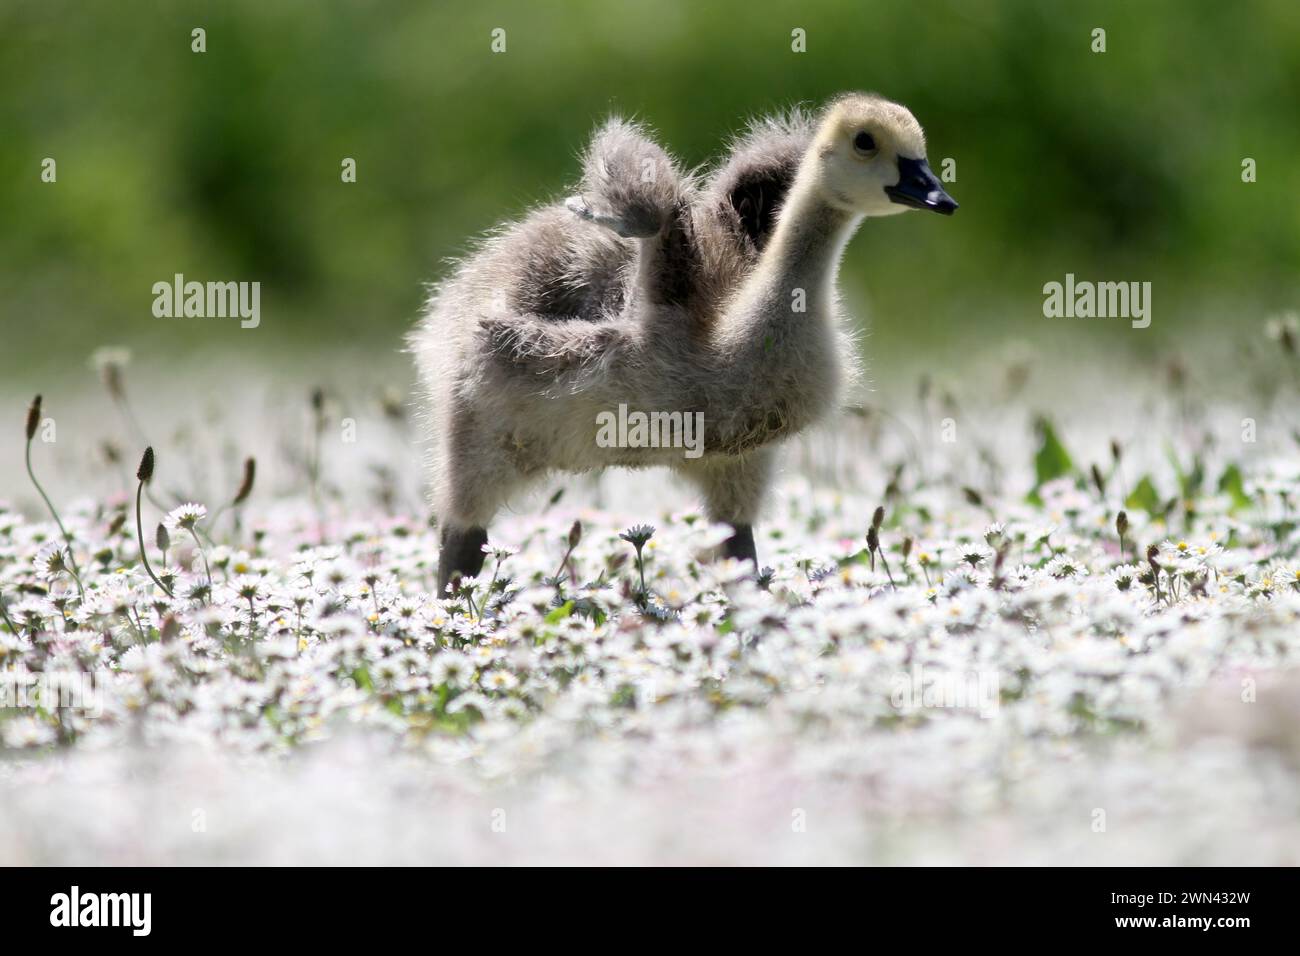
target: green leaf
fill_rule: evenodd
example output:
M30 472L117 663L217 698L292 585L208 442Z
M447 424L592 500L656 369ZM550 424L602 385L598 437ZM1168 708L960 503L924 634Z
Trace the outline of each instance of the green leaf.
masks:
M1071 472L1074 467L1071 457L1058 437L1051 423L1045 418L1039 418L1037 424L1040 440L1040 445L1035 457L1036 484L1041 485Z
M863 548L852 554L837 559L836 563L839 568L843 568L853 564L865 565L870 563L870 552L868 548Z
M1229 495L1233 503L1233 510L1247 508L1251 503L1249 496L1245 493L1243 478L1239 469L1235 464L1229 464L1218 481L1218 491Z
M1195 498L1199 493L1205 477L1203 463L1198 455L1193 458L1191 471L1184 470L1172 446L1166 449L1167 458L1174 469L1178 480L1182 498L1188 499Z
M565 619L571 615L575 606L575 602L570 600L550 612L545 617L545 622L549 624L555 624Z
M1125 502L1125 506L1130 509L1140 509L1150 514L1161 513L1161 502L1160 497L1149 476L1143 476Z
M1038 488L1050 481L1073 472L1074 466L1071 457L1058 437L1050 421L1044 417L1039 417L1034 424L1039 436L1039 447L1035 455L1036 486L1027 498L1031 503L1041 504L1041 499L1038 494Z

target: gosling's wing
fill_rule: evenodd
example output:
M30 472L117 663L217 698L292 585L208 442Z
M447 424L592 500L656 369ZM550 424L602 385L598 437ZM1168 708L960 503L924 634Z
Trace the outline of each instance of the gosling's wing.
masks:
M813 137L815 125L811 116L803 110L795 110L755 120L731 145L728 155L708 181L707 193L715 207L719 207L734 229L738 240L752 256L763 248L775 227L780 208L796 176L800 162Z
M735 213L744 236L753 246L756 251L761 251L775 227L777 212L794 179L793 169L782 167L749 168L727 195L729 203Z
M616 354L626 345L627 331L614 323L557 322L547 317L522 315L504 319L483 319L478 325L486 352L513 373L536 377L548 381L593 370Z
M670 155L650 138L643 126L614 116L598 129L583 155L583 174L578 194L567 199L565 205L580 218L612 230L623 238L644 238L657 235L671 219L679 205L686 199L690 188L689 178L681 173Z

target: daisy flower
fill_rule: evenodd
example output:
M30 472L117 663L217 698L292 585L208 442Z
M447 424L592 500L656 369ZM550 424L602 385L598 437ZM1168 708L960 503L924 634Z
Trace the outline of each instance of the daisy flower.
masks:
M169 512L164 523L173 530L180 529L192 532L198 522L207 516L207 508L199 503L185 503Z

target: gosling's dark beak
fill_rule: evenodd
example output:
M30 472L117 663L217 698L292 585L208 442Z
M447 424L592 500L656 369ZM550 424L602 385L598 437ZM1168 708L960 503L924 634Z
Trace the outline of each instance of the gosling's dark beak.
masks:
M897 185L885 187L885 191L893 202L920 209L926 209L946 215L952 215L959 205L946 192L924 158L915 159L899 157L898 162L900 177Z

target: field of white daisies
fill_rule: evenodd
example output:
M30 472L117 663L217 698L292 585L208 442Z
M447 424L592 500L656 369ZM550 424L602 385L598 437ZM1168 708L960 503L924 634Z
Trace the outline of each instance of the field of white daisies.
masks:
M1179 362L1140 364L1054 405L1035 392L1036 358L1010 354L959 379L918 377L879 388L831 428L787 448L781 482L757 534L762 569L711 560L726 531L706 521L687 491L652 473L557 479L494 523L483 574L437 594L437 533L420 501L415 432L403 392L339 374L321 388L271 384L234 389L217 369L171 394L123 351L100 351L91 385L9 400L0 439L0 864L373 863L1300 864L1300 449L1294 319L1259 332L1231 396Z

